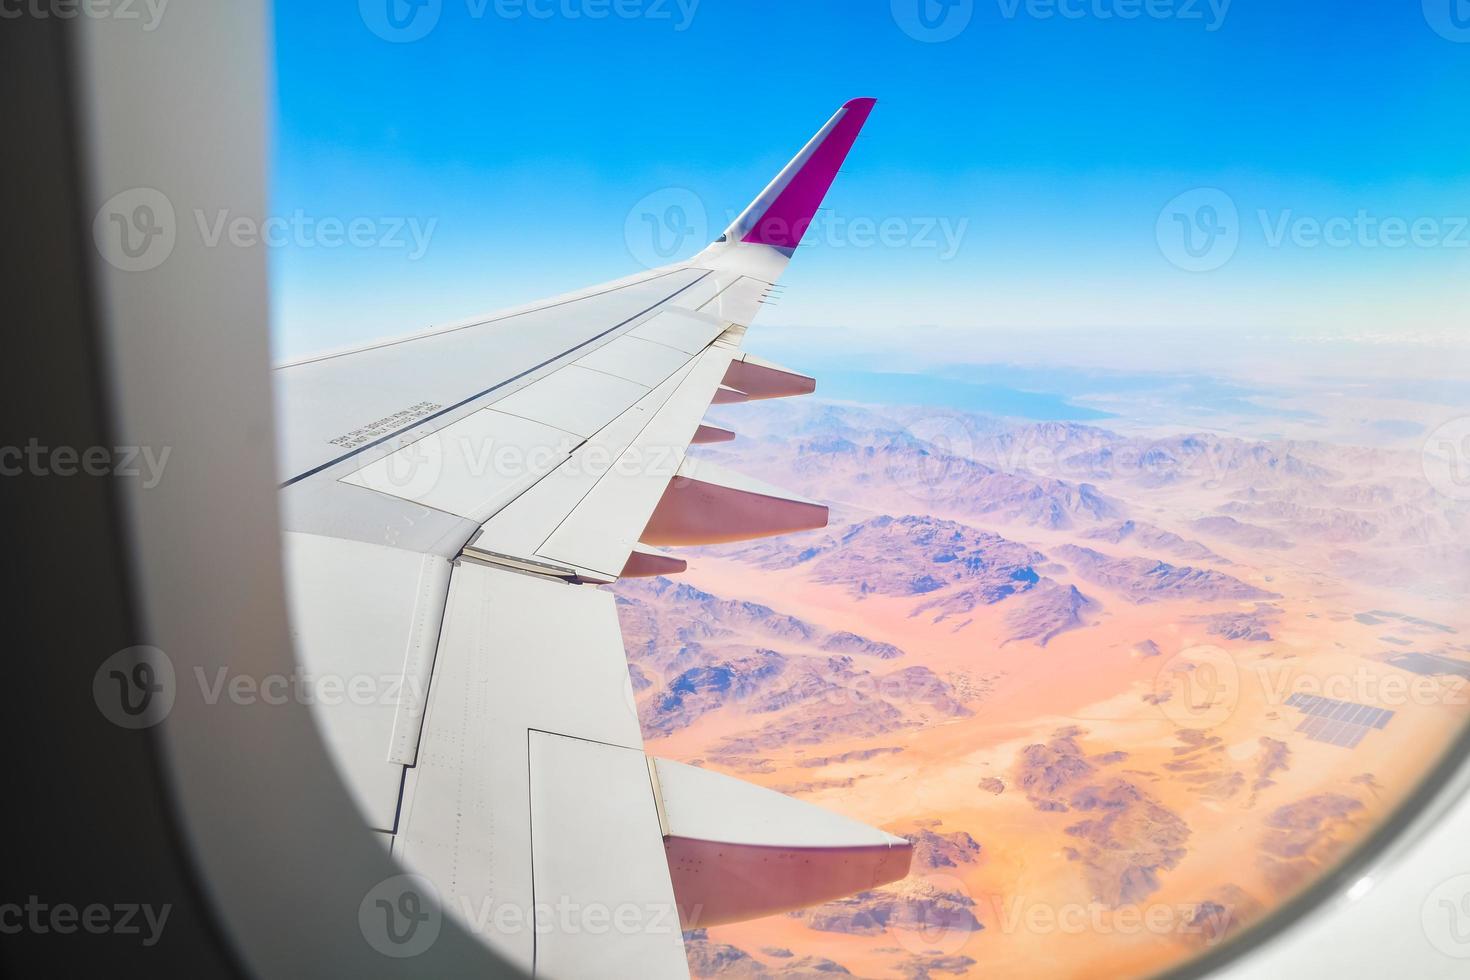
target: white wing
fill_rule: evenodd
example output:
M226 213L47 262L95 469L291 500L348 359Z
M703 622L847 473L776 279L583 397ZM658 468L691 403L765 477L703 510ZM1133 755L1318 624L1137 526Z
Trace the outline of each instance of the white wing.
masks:
M499 315L278 368L286 564L298 649L307 673L339 679L339 697L317 699L317 717L366 818L406 867L428 879L447 910L528 971L551 976L686 975L680 929L779 912L891 881L908 872L908 842L737 780L645 756L612 596L592 586L624 577L678 572L684 562L648 548L736 540L826 525L826 507L685 457L689 444L731 437L700 422L709 404L808 393L813 380L742 352L743 335L783 270L872 108L867 99L847 102L720 239L692 260Z

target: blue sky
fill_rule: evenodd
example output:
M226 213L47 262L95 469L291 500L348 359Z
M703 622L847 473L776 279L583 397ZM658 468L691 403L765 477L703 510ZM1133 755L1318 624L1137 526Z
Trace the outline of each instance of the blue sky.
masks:
M284 357L422 328L635 272L646 255L627 229L641 199L676 193L702 207L712 237L846 98L870 94L881 101L832 194L833 222L791 265L786 300L762 319L780 352L818 356L841 337L845 361L1024 360L1027 341L1058 331L1285 334L1425 346L1463 334L1470 233L1456 220L1470 212L1470 32L1427 4L1171 0L985 0L924 8L946 41L923 41L916 0L829 3L665 0L432 0L416 11L402 0L278 4L273 212L369 220L386 234L396 220L417 223L427 246L326 248L299 241L272 251L277 353ZM1179 247L1213 242L1222 192L1236 231L1198 261ZM888 244L868 242L856 229L865 221L895 229ZM1415 242L1382 226L1385 219L1419 227ZM385 18L389 2L409 31L396 33ZM1324 244L1320 226L1336 221L1336 239Z

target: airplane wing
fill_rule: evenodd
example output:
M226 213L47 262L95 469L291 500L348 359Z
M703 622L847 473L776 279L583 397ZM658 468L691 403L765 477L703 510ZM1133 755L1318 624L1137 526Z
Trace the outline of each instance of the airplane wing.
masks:
M678 573L685 563L659 548L729 541L826 526L825 506L687 457L688 446L732 437L701 421L708 405L810 393L814 380L743 351L744 335L807 228L874 104L859 98L844 105L719 239L693 259L507 312L277 368L284 549L293 626L304 671L315 679L315 715L365 818L417 884L498 951L530 972L548 976L687 976L681 930L790 910L895 880L908 872L909 842L742 781L645 755L612 594L596 587L623 577Z

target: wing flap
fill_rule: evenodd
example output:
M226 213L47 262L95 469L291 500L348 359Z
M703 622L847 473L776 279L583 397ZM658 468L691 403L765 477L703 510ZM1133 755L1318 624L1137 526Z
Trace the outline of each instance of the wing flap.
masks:
M642 744L613 597L606 592L461 561L453 573L417 761L406 781L394 854L410 869L434 881L447 912L530 972L536 955L533 929L502 929L506 915L530 924L536 900L558 897L533 894L532 838L529 732L543 731L629 749L641 755ZM589 812L600 812L604 801L590 795L583 802ZM646 768L636 784L646 798L649 794Z
M613 579L624 566L667 487L684 461L686 450L729 363L730 351L711 345L698 358L670 398L577 506L572 510L536 552L541 558L593 570Z
M445 559L362 542L295 533L284 534L283 553L294 641L303 672L295 681L309 691L316 718L370 827L384 831L394 830L404 763L412 763L450 575L450 563ZM258 696L267 701L276 695L264 682Z
M596 433L573 455L572 459L539 482L484 524L465 548L467 554L490 558L508 555L552 564L575 572L567 562L542 556L542 545L580 505L635 441L688 375L690 366L668 379L633 406Z
M343 477L341 481L475 521L483 521L559 465L583 440L577 435L544 423L489 408L483 409L372 462Z
M724 331L724 322L705 312L667 310L644 322L630 332L630 336L666 345L692 355L702 350Z
M536 901L544 927L536 941L536 975L571 979L592 976L683 978L688 976L680 919L666 862L645 754L637 750L535 731L529 733L533 872Z
M579 366L606 373L651 387L656 386L687 362L689 356L686 352L646 339L625 335L577 360Z
M496 402L497 411L541 422L586 438L634 405L651 390L650 386L573 363Z

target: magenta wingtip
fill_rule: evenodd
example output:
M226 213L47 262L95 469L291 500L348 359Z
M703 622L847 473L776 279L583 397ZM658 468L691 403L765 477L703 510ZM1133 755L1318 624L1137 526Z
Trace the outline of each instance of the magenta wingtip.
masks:
M776 197L769 202L741 238L742 242L768 245L779 248L794 248L798 245L865 123L876 100L871 98L857 98L849 101L835 114L803 157L799 157L800 163Z

